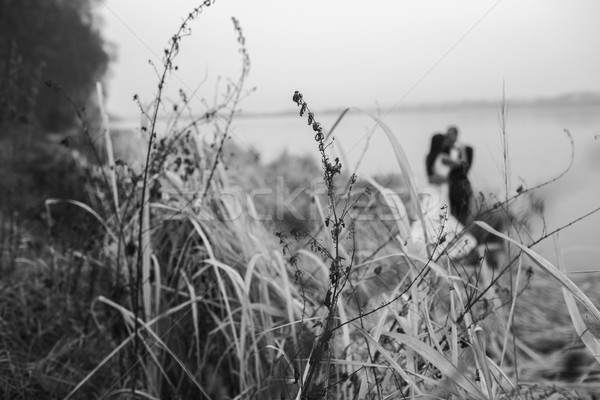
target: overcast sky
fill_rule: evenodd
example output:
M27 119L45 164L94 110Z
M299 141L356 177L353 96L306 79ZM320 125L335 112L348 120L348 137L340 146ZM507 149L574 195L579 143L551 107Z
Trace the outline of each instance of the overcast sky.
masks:
M370 107L378 105L384 109L405 104L475 99L497 100L501 99L503 80L509 100L550 96L575 91L600 91L600 1L594 0L421 0L417 1L383 0L361 1L347 0L218 0L192 23L193 35L185 39L176 63L180 68L168 84L172 95L181 87L189 93L202 83L197 95L212 103L217 77L237 79L240 68L239 55L230 16L238 18L242 26L252 63L248 87L256 87L256 91L242 103L243 110L264 112L295 108L290 99L294 90L301 90L313 108ZM137 115L136 105L130 100L136 92L145 101L150 101L156 89L157 77L148 60L160 63L160 54L186 14L201 1L187 0L105 0L100 3L105 38L115 45L116 55L108 81L109 110L120 115Z

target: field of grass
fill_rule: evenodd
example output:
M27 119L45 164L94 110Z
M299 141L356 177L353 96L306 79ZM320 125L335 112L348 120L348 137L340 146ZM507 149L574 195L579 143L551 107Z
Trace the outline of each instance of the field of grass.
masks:
M375 179L353 174L328 152L333 129L321 126L299 91L290 95L300 110L299 124L307 124L306 140L313 140L322 164L285 154L271 165L261 165L253 155L232 147L227 140L250 66L240 25L233 19L241 56L241 76L222 101L191 122L181 116L187 105L184 97L172 114L164 136L156 136L163 88L188 24L200 14L195 9L173 37L165 57L157 95L141 132L147 150L140 166L115 158L105 113L99 112L104 123L94 130L82 117L82 135L96 139L96 147L84 153L48 143L45 154L55 154L26 176L42 176L59 158L61 175L47 179L65 186L12 196L0 215L0 394L5 399L57 398L62 399L424 399L595 399L600 391L600 302L598 274L566 275L560 262L554 266L529 248L537 239L528 234L534 191L520 191L499 202L480 200L471 225L454 231L446 207L425 211L400 143L380 120L377 129L388 137L399 167L396 176ZM20 182L19 166L32 164L7 153L2 165L7 177ZM26 215L7 212L18 205L31 212ZM301 193L291 205L282 201L297 190ZM560 261L560 242L555 233L544 240L555 240ZM4 182L5 187L18 188L18 183Z

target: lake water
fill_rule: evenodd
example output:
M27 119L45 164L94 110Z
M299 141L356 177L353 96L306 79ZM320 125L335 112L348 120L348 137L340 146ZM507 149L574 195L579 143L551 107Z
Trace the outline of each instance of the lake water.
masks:
M571 160L571 141L563 130L569 129L574 142L574 158L572 167L565 176L538 192L545 199L547 231L551 231L600 206L600 104L537 106L514 106L508 103L505 128L508 145L508 167L512 194L521 185L531 187L557 176L568 167ZM475 155L470 175L474 190L504 196L504 161L499 106L495 105L479 106L400 110L383 116L383 120L401 144L418 182L425 182L424 160L433 133L445 131L449 124L459 127L459 140L474 147ZM286 151L293 154L312 154L317 161L317 150L313 131L306 123L306 119L295 115L263 117L238 117L232 127L232 136L241 146L256 149L265 163ZM347 115L336 129L334 150L344 165L353 167L368 144L358 175L400 172L390 143L380 128L367 140L368 133L375 127L371 118L355 110ZM573 225L561 232L560 241L569 270L600 270L600 212ZM551 261L555 261L552 240L548 239L535 248ZM316 112L317 119L327 131L337 118L336 114L320 115Z
M574 156L573 165L567 174L557 181L540 190L546 205L546 227L551 231L600 206L600 105L526 106L507 105L505 129L508 145L509 175L513 194L519 185L531 187L557 176L568 167L571 160L571 141L563 130L569 129L574 142ZM461 141L474 147L475 155L471 175L472 184L477 192L504 194L504 161L499 106L484 106L410 110L391 113L383 117L383 121L392 131L401 144L418 181L425 182L424 158L429 146L430 136L435 132L444 131L451 123L459 128ZM233 136L238 142L257 149L266 163L286 150L294 154L312 154L316 157L316 144L313 140L313 134L305 119L294 115L254 118L237 118L233 128ZM367 142L368 133L375 125L371 118L358 112L352 112L344 118L335 131L335 150L345 164L354 165L369 144L358 175L399 172L395 156L384 133L378 128ZM579 270L600 269L600 212L561 231L560 242L569 268ZM552 241L548 240L536 248L553 262L555 258ZM329 130L338 115L321 115L316 118Z

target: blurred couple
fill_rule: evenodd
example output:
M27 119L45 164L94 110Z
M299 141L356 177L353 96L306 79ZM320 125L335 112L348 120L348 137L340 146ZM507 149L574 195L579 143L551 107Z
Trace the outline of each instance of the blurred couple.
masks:
M444 253L454 259L460 259L470 254L476 248L478 241L469 231L464 229L470 221L471 215L473 192L468 178L468 174L473 160L473 151L472 147L461 144L458 139L458 129L454 126L450 126L445 133L437 133L432 136L430 150L426 157L426 169L429 181L429 185L420 188L421 211L424 218L422 222L418 219L414 221L411 227L411 238L416 247L417 252L424 250L428 247L432 249L434 256ZM444 211L449 209L449 213Z
M473 160L473 148L459 142L457 126L450 126L445 133L437 133L433 135L429 152L426 157L426 168L429 184L420 190L424 227L418 219L411 227L411 236L415 244L423 243L431 248L434 256L444 253L454 260L462 259L474 265L479 263L482 255L485 255L485 264L493 268L507 263L507 249L502 239L477 226L469 226L474 218L481 219L482 214L476 215L482 204L476 204L468 176ZM502 209L497 212L487 213L483 220L495 230L507 233L507 217ZM445 212L449 208L449 213Z
M426 157L426 167L429 183L439 189L441 199L449 203L450 213L465 227L469 221L471 204L473 193L468 175L473 159L473 148L460 143L458 139L458 128L450 125L446 133L437 133L433 135L429 153Z

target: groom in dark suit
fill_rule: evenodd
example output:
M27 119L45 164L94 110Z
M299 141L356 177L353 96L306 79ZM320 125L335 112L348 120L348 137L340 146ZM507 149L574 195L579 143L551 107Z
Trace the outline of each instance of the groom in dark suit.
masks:
M466 225L469 219L471 202L473 195L472 187L468 178L468 173L472 164L473 158L473 151L472 147L458 144L458 129L454 126L450 126L445 134L438 133L433 136L431 142L430 151L426 158L426 168L430 183L434 184L449 183L449 192L450 212L461 224ZM447 176L441 175L436 170L436 165L448 166L449 171Z

